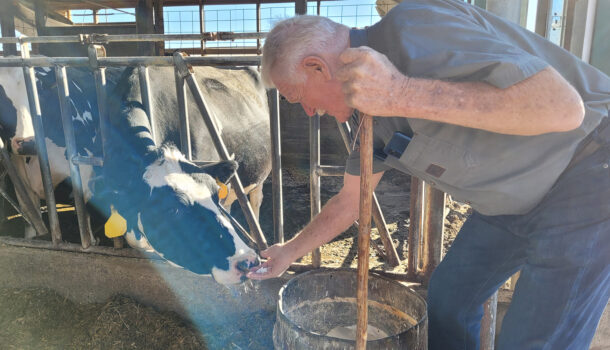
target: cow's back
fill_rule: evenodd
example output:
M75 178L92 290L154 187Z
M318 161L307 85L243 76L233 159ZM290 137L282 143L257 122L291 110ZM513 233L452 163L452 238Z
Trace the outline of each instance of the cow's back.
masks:
M217 126L229 152L235 155L235 159L239 164L238 172L245 186L256 183L260 184L269 174L271 167L271 152L267 95L257 72L250 68L229 68L195 67L195 73L198 83L211 112L216 118ZM156 141L158 145L170 142L180 146L180 121L173 67L150 67L150 85L155 119ZM188 110L193 159L208 161L220 160L206 125L191 93L187 87ZM128 78L129 88L125 93L126 98L140 100L138 77L137 70L134 69Z

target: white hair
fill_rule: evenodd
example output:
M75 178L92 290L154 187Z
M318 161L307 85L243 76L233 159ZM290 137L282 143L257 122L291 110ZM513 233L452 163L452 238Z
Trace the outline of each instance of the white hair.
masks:
M347 26L335 22L325 17L306 15L300 15L278 22L266 36L262 52L261 74L263 82L267 88L275 87L270 75L272 69L281 71L284 76L289 77L294 82L303 81L304 75L297 73L297 68L303 58L312 55L332 52L338 50L337 37L341 30L349 30Z

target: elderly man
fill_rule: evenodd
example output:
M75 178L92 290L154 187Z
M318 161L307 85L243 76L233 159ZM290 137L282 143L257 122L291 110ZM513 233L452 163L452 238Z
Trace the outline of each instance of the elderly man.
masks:
M373 185L377 184L385 169L394 168L413 174L473 207L474 211L429 282L429 349L478 349L482 304L511 274L522 271L499 337L499 349L587 349L610 293L610 158L607 122L610 103L610 78L542 38L485 11L460 1L434 0L407 0L393 9L377 24L362 30L348 28L324 18L303 16L282 21L268 34L263 51L262 75L268 86L275 86L288 101L301 104L309 116L327 113L342 122L349 121L355 109L374 116L375 154ZM248 277L262 279L278 276L295 260L328 241L350 226L357 217L359 190L359 155L356 149L348 158L343 189L327 203L318 216L289 242L272 246L260 254L266 258L264 274L251 272Z

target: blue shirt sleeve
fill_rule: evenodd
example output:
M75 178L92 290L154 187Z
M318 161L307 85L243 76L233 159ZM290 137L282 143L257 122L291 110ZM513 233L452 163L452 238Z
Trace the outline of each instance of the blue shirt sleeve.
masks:
M352 46L367 45L385 54L403 73L414 77L452 81L480 81L488 83L499 88L506 88L531 76L548 66L546 62L511 44L502 38L501 29L487 26L485 21L477 19L477 10L454 5L451 1L428 0L424 1L405 1L392 10L382 21L366 30L366 40L361 33L353 33Z

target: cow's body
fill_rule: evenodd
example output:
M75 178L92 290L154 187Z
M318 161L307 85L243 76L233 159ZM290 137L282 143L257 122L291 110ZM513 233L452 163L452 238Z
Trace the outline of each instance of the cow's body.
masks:
M227 162L203 170L188 162L173 146L157 147L162 144L179 144L179 117L172 69L150 68L150 74L153 105L155 109L157 142L152 141L148 121L142 107L136 70L108 69L109 100L107 104L110 114L109 136L103 168L81 167L86 199L102 213L109 216L111 206L126 218L132 238L146 237L158 253L173 262L197 273L212 273L220 283L233 283L240 280L243 268L255 264L256 254L241 241L230 223L217 209L217 184L209 174L227 180ZM268 110L265 93L255 73L247 69L223 70L211 68L196 68L202 89L213 113L217 116L223 139L240 164L239 173L246 189L260 188L270 169ZM18 156L21 141L33 137L26 95L20 68L0 68L0 97L3 139L10 139L15 162L34 198L42 198L43 193L38 163L34 157ZM99 124L93 76L86 70L68 69L72 113L79 154L102 156L101 138L96 129ZM38 85L54 186L67 180L69 173L53 70L37 70ZM193 159L219 160L200 115L191 97L189 105ZM255 190L253 207L260 205L260 190Z

